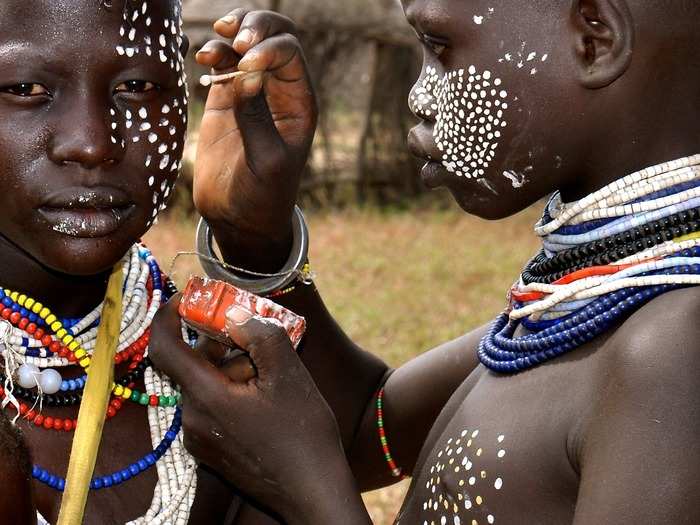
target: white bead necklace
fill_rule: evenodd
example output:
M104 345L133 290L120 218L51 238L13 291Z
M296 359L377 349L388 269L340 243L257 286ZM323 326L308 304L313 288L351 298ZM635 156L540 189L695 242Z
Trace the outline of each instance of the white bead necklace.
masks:
M681 189L672 194L637 202L637 200L664 190L673 191L681 185L700 181L700 154L647 168L618 180L581 200L570 204L563 204L559 195L554 196L548 208L551 220L539 222L534 230L543 238L546 246L551 236L561 245L564 235L555 233L564 227L601 219L620 217L630 217L630 227L637 226L640 219L651 220L655 215L643 215L656 210L664 210L663 217L692 205L691 200L700 196L700 188ZM675 267L700 263L700 258L677 256L680 252L700 247L700 236L690 236L671 240L617 261L614 265L636 265L630 269L621 269L615 273L582 278L566 284L517 283L513 289L522 294L540 293L542 297L513 308L509 314L511 320L528 318L532 321L557 319L574 311L596 298L626 288L665 285L700 285L700 275L684 274L640 275L649 272L670 270ZM587 234L573 234L569 236L567 248L575 246L577 237L585 239Z
M131 521L126 525L166 524L187 525L197 489L197 463L184 447L183 435L181 431L156 466L158 478L150 507L144 515ZM142 336L149 327L162 301L162 292L154 288L149 305L146 285L149 274L148 262L139 255L140 248L135 245L124 258L126 273L123 300L123 315L118 349L123 350ZM40 368L76 366L66 359L58 357L35 358L23 355L20 344L22 337L32 338L27 333L14 328L6 337L2 353L6 363L11 362L17 365L6 372L14 372L19 365L24 363L33 364ZM175 413L175 407L150 407L146 408L152 444L155 449L164 438ZM72 328L73 334L80 334L76 339L90 355L94 350L98 328L90 328L99 317L102 305L100 305ZM175 394L175 389L170 379L148 367L144 374L145 390L148 395L158 395L171 396ZM182 329L183 341L190 343L187 331L183 324ZM10 384L5 386L9 400L12 389ZM39 523L46 523L39 514ZM11 373L6 373L6 377L11 377Z
M606 199L613 197L625 201L634 200L634 190L639 187L640 183L648 185L650 178L663 181L662 187L670 187L678 182L667 182L669 178L673 181L678 171L700 165L700 154L646 168L617 180L601 189L574 203L568 204L560 204L559 209L551 215L553 220L546 223L539 223L534 230L540 236L545 236L568 224L577 224L579 215L586 213L588 217L592 216L596 210L604 209L607 205Z

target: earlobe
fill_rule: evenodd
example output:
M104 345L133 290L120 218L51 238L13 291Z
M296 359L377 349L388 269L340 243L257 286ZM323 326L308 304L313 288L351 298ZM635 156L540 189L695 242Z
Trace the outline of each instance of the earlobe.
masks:
M590 89L598 89L610 85L623 75L631 64L635 38L634 21L626 0L574 0L572 7L572 21L575 34L575 54L581 84Z

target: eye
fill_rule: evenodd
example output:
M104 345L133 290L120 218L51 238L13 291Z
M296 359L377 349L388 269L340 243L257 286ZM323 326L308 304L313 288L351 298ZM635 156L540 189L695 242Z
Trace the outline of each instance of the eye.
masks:
M152 82L143 80L128 80L116 86L115 93L125 93L130 94L147 93L159 89L159 86Z
M420 38L422 42L434 55L438 57L444 52L447 47L447 43L442 39L427 35L423 34Z
M0 91L21 97L31 97L48 96L49 94L48 90L43 85L36 83L22 83L1 88Z

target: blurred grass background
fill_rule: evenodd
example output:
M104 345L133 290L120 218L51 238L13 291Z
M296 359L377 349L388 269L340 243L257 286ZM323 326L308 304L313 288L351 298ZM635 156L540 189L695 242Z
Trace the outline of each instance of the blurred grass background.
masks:
M311 262L317 275L316 282L330 310L353 339L367 349L379 355L392 366L397 366L438 344L456 337L494 318L504 306L506 292L539 244L531 228L538 217L539 209L530 209L513 218L497 222L487 222L468 216L455 207L416 206L403 209L356 208L312 213L308 217L311 236ZM149 232L145 240L167 270L176 252L193 250L195 221L174 210ZM408 481L393 487L367 494L365 498L375 525L391 525L401 503ZM193 273L201 272L194 257L181 257L174 267L179 286Z

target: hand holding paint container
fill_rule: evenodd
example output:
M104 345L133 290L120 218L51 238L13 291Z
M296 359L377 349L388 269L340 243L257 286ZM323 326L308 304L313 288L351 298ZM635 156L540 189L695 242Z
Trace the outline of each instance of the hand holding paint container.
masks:
M224 282L193 276L189 280L182 297L178 310L180 315L191 328L204 335L229 346L235 346L228 336L225 326L226 318L226 312L234 305L244 308L254 316L276 324L285 330L294 348L298 348L306 329L306 322L304 318L266 298L261 297Z

